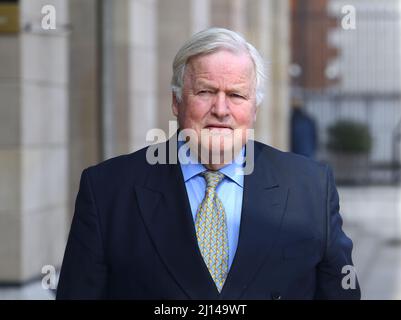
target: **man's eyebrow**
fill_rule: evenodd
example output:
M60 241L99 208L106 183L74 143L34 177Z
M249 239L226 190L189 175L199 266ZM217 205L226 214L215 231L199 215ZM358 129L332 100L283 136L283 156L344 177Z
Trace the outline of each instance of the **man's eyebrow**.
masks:
M210 82L202 79L203 80L198 80L195 82L195 86L199 87L214 88L212 89L216 88L216 86L214 82ZM228 89L228 91L244 91L248 90L247 85L245 84L232 84Z

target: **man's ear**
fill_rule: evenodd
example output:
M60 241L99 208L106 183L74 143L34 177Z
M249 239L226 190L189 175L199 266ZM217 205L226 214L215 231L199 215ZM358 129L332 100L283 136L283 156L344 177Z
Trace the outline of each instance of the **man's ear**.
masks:
M178 107L179 109L178 102L176 96L174 92L172 92L172 109L173 113L177 118L178 116Z

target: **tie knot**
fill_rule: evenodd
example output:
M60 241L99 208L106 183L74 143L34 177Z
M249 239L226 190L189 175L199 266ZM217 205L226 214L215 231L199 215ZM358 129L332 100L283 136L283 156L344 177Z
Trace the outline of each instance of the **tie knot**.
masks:
M224 174L223 174L218 171L206 171L202 173L202 175L205 179L207 184L207 188L210 188L215 189L218 185L223 179L224 178Z

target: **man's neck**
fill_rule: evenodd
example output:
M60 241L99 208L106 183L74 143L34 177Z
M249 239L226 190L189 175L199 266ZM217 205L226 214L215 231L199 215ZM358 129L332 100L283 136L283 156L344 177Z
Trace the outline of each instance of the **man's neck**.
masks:
M210 170L215 171L216 171L227 165L228 164L204 164L205 167Z

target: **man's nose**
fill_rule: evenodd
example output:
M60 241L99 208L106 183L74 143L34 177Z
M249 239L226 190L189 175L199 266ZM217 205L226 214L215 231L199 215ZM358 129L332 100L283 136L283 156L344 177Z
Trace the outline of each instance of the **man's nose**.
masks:
M229 111L228 100L226 94L223 92L219 92L215 97L212 107L212 112L215 116L219 118L223 118L227 116L228 115L230 110Z

